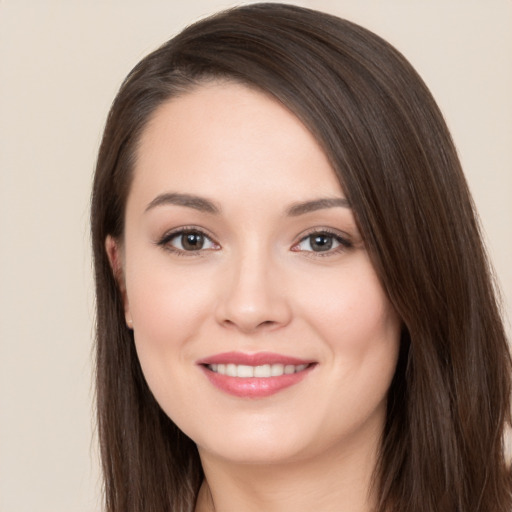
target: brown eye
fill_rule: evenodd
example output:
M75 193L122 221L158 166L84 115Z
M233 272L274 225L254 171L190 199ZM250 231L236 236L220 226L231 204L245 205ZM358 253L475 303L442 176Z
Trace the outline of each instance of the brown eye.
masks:
M189 253L198 252L204 250L215 250L220 248L216 243L211 240L208 236L201 231L194 229L184 229L165 235L158 243L158 245L178 253Z
M190 251L199 250L203 248L205 242L205 238L203 234L198 232L183 232L179 237L181 244L183 250Z

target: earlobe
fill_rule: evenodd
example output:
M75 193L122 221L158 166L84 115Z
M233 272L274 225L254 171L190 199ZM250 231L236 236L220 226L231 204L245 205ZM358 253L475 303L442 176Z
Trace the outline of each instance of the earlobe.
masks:
M114 277L121 293L125 314L126 325L131 329L133 329L133 325L126 288L125 275L123 266L121 248L119 243L116 239L109 235L108 235L105 241L105 248Z

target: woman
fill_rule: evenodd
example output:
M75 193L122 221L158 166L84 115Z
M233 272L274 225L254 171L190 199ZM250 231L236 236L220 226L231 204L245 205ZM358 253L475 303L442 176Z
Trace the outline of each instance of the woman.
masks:
M108 511L197 510L510 511L510 473L504 456L503 437L509 421L510 357L471 200L447 127L426 86L402 56L386 42L361 27L329 15L288 5L258 4L234 9L194 24L140 62L125 80L111 109L98 158L92 201L92 227L97 289L97 387L99 427Z

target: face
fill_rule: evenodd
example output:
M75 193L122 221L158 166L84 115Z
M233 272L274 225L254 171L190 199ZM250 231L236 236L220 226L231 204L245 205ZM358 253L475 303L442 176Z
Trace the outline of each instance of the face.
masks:
M350 208L328 160L311 134L298 119L272 98L243 86L231 83L206 84L159 107L142 135L126 212L125 234L122 243L106 240L111 261L122 260L120 283L124 291L127 322L133 327L136 347L144 375L157 401L172 420L197 443L201 454L242 462L291 461L337 450L342 452L380 434L385 416L386 395L396 366L400 324L373 269Z

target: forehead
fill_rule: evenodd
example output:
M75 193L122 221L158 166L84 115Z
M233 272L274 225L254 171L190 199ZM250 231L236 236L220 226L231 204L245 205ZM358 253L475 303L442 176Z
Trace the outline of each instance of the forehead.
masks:
M311 195L320 196L341 195L340 185L322 149L307 128L287 109L274 98L241 84L221 82L201 85L187 93L169 100L156 110L142 134L137 154L133 189L143 191L149 201L150 196L169 189L175 192L190 192L207 195L223 195L230 193L245 199L256 194L270 198L278 195L283 201L287 195L290 200L308 199Z

